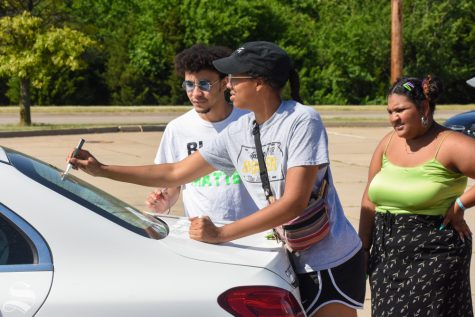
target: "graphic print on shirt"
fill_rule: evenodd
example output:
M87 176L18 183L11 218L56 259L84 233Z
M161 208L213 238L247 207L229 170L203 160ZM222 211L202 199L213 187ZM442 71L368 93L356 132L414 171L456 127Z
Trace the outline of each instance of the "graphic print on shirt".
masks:
M190 155L196 151L203 146L203 141L198 141L200 142L191 142L187 143L187 149L188 155Z
M261 182L259 165L257 157L256 148L242 145L237 161L239 169L241 173L243 180L250 183L259 183ZM262 146L262 148L265 159L267 170L269 177L269 181L277 181L284 180L284 176L282 164L283 160L283 152L280 142L272 142Z
M231 176L226 175L223 171L216 171L212 173L199 178L195 180L191 183L194 187L212 187L212 186L216 187L233 185L240 184L241 180L238 173L234 172ZM203 146L203 141L196 142L189 142L185 145L189 156Z
M216 171L195 180L191 184L195 187L209 187L214 186L216 187L233 185L242 183L238 173L234 172L231 176L226 175L223 171Z

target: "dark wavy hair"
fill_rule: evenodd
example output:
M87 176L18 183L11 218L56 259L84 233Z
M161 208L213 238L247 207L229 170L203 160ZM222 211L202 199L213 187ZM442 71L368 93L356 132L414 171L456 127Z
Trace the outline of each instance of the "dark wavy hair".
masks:
M220 73L213 65L212 62L217 59L223 58L232 54L232 50L223 46L207 46L203 44L196 44L184 50L175 56L174 62L176 71L179 76L184 77L185 72L190 72L195 73L204 70L208 70L216 72L219 74L220 78L224 78L227 74Z
M415 104L418 110L422 110L422 102L428 100L431 113L434 113L436 105L435 101L439 98L443 91L443 85L440 79L431 75L427 75L423 80L415 77L405 77L398 79L388 91L388 97L393 94L404 95Z

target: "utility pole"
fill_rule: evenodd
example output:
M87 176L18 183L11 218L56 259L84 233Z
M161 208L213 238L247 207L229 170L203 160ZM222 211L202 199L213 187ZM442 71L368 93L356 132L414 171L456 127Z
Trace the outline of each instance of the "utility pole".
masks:
M391 0L391 84L393 84L396 80L402 76L403 64L403 44L402 25L403 21L402 4L402 0Z

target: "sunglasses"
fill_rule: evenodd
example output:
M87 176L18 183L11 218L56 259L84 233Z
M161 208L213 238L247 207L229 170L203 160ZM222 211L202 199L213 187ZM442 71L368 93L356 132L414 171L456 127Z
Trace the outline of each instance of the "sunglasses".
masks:
M183 81L182 86L182 87L186 92L190 92L194 90L196 86L197 87L202 91L208 92L213 88L211 87L221 79L219 79L211 83L210 81L202 80L198 81L198 83L188 80Z
M249 76L233 76L232 74L228 74L227 78L227 82L233 87L238 79L252 79L255 77Z

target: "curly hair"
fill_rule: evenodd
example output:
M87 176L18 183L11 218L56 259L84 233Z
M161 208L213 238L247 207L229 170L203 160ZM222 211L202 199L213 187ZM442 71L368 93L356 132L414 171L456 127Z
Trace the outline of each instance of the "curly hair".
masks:
M197 44L184 50L176 55L174 63L176 72L179 76L184 77L185 72L190 72L195 73L204 70L210 70L219 73L220 78L223 78L227 75L220 72L213 66L212 61L229 56L232 52L232 50L223 46L207 46L203 44Z
M436 105L435 101L439 98L443 91L443 85L441 80L431 75L427 75L425 79L421 79L414 77L407 77L399 78L388 91L388 97L393 94L403 95L413 102L419 110L421 109L423 100L428 100L431 112L432 114L435 110Z

